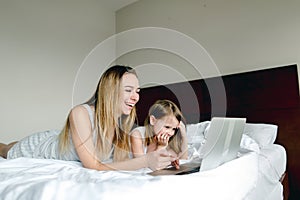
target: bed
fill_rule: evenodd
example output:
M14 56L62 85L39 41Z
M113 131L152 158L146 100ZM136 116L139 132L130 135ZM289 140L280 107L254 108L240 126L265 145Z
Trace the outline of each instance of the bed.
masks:
M286 117L278 117L276 122L276 108L283 98L268 103L267 109L259 102L253 106L253 100L251 105L244 106L249 102L242 92L238 92L236 81L246 81L246 87L254 87L250 83L262 83L258 81L248 82L250 77L266 81L271 79L264 76L271 76L273 82L279 82L274 80L274 71L282 76L295 76L295 65L273 69L227 76L222 76L227 94L227 107L226 116L246 117L247 121L241 143L241 149L249 149L246 153L241 151L238 158L211 170L184 175L156 176L149 175L150 170L145 168L137 171L110 171L102 172L83 168L80 163L52 160L21 158L9 160L0 157L0 199L99 199L166 199L182 199L188 196L199 199L246 200L275 200L288 199L290 188L297 188L288 176L298 177L294 167L289 165L289 157L290 153L283 133ZM197 114L193 108L186 109L184 113L187 120L187 130L189 145L189 159L199 150L205 139L205 130L210 121L212 115L205 91L205 83L202 79L189 82L199 96L199 108L202 112ZM179 88L188 83L177 83L172 85L147 88L141 90L141 99L137 106L139 121L143 121L146 114L144 110L153 103L155 99L164 98L179 101L169 89L173 87ZM299 95L298 92L288 90L288 94L282 95ZM258 95L253 88L246 93ZM289 99L291 103L298 102L298 100ZM246 98L238 102L237 98ZM218 116L218 110L213 114ZM298 91L298 84L294 83ZM296 80L289 77L288 80ZM263 103L269 102L263 99ZM280 88L275 91L280 92ZM243 86L240 82L239 87ZM240 106L241 101L244 105ZM271 115L264 114L269 112ZM213 78L207 81L213 81ZM269 83L265 84L270 87Z
M277 133L277 126L266 124L246 124L245 131L242 138L241 148L251 150L246 153L241 153L238 158L212 170L185 175L152 176L148 174L151 170L147 169L143 169L135 171L117 171L101 172L94 170L83 168L79 162L72 162L53 160L25 158L20 158L9 160L1 158L0 163L0 193L1 199L29 199L33 200L37 199L118 199L122 198L129 199L138 199L143 198L148 199L159 198L157 199L168 198L179 199L183 198L187 195L194 197L199 196L204 199L226 199L230 200L249 199L263 199L278 200L282 199L283 187L280 180L286 169L286 154L285 150L282 146L274 144ZM205 137L205 126L210 122L199 122L201 123L187 125L187 132L189 139L190 150L197 150L201 145L202 141ZM192 151L189 155L191 157L196 153ZM264 138L259 136L264 134Z

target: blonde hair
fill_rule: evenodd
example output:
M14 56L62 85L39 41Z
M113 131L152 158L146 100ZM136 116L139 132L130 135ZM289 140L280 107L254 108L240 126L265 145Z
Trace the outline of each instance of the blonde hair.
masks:
M111 149L111 145L107 142L110 135L111 128L113 128L114 134L113 142L114 148L114 155L113 157L114 161L120 161L125 160L129 158L129 153L130 149L129 142L129 133L131 130L136 119L136 111L134 107L129 115L125 115L119 116L118 113L120 113L120 102L121 80L125 73L129 73L133 74L137 76L136 72L132 68L127 66L115 65L104 72L100 79L95 93L90 100L85 103L91 105L95 106L94 128L96 132L96 155L98 155L100 160L103 160L108 158ZM60 147L61 153L65 152L69 146L69 132L70 128L69 121L68 119L60 135Z
M175 117L179 122L181 121L185 123L185 120L180 110L177 106L176 104L169 100L157 100L150 108L147 116L144 122L145 130L145 143L147 146L152 143L154 142L154 133L152 125L150 123L150 116L153 115L156 119L160 119L166 116L175 116ZM180 130L178 129L175 133L169 140L168 147L172 149L175 153L179 154L178 153L182 152L181 146L182 142L182 138Z

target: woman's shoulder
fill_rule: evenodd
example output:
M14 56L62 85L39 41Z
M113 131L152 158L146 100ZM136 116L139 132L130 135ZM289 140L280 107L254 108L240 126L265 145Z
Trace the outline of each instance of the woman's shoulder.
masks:
M90 112L94 112L94 107L87 104L82 104L78 105L72 108L70 112L74 114L85 114Z
M69 122L71 127L76 127L76 129L80 129L84 128L85 129L89 129L93 128L93 125L92 120L87 109L83 106L82 105L78 105L74 107L73 107L70 112L69 117L68 116Z
M88 112L85 106L81 105L76 105L78 106L73 107L70 112L70 113L74 115L74 114L78 115L83 114Z
M70 115L69 116L71 120L76 118L77 119L81 119L85 118L88 119L90 118L89 113L93 111L92 110L92 108L86 106L89 106L87 105L78 105L74 107L73 107L70 112ZM90 112L88 108L90 108L91 109Z

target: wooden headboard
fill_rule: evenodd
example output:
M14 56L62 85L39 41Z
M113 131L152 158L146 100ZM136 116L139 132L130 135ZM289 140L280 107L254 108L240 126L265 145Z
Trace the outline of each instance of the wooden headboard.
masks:
M299 91L297 65L291 65L256 71L223 76L211 78L151 87L142 89L140 93L140 100L137 106L137 112L140 125L144 120L150 106L158 99L169 99L174 101L180 107L184 106L183 113L188 123L195 123L211 119L211 117L222 115L232 117L246 117L248 123L268 123L278 125L278 134L276 143L285 147L287 151L287 167L289 186L290 199L296 199L300 194L300 161L298 158L300 151L300 110ZM220 84L221 79L225 92L225 97L221 94L219 100L211 98L212 89L216 85ZM186 104L185 99L196 99L197 103ZM181 105L183 101L185 105ZM193 92L190 91L192 87Z

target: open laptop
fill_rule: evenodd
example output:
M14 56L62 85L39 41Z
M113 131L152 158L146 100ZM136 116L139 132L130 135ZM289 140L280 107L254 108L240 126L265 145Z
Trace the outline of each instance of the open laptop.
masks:
M213 169L219 166L224 163L232 160L236 158L240 149L240 144L244 128L246 122L246 118L237 118L217 117L213 117L211 121L210 126L206 135L206 141L201 148L200 155L200 159L192 160L186 163L180 165L180 169L175 169L175 167L170 167L160 170L155 171L148 174L155 176L162 175L181 175L186 174Z

